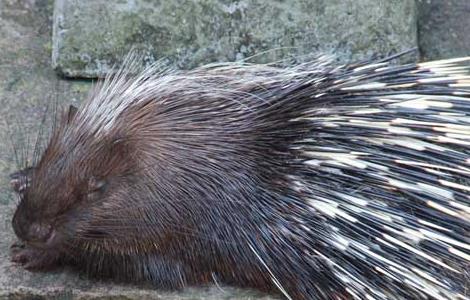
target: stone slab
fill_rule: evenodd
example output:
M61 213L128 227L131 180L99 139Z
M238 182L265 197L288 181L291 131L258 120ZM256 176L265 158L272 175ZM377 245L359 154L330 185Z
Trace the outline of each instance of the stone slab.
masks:
M429 60L449 58L470 55L470 1L466 0L420 0L418 3L419 17L419 44L423 60Z
M412 48L417 46L416 8L414 0L389 1L385 0L274 0L242 0L238 1L218 0L206 0L202 1L182 0L150 1L146 0L56 0L55 5L53 39L53 65L58 72L68 77L82 77L93 78L105 74L114 63L118 64L130 49L138 49L145 53L147 62L163 59L178 68L188 69L205 63L240 60L256 55L250 62L266 62L294 56L310 55L317 52L332 53L341 61L368 57L374 54L384 55Z

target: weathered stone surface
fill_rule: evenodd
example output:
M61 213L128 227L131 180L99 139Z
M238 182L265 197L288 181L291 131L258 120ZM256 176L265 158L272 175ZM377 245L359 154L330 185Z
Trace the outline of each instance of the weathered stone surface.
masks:
M0 0L0 212L0 299L54 299L58 300L77 299L98 299L102 300L117 299L125 300L140 299L179 300L188 299L208 299L212 300L225 299L241 300L270 299L275 298L260 295L252 291L222 287L195 288L173 293L159 291L147 286L118 285L111 282L99 282L87 279L68 270L60 270L50 273L32 273L10 263L9 248L15 239L10 224L15 202L9 189L8 174L16 169L12 144L16 144L21 149L30 149L28 157L32 157L31 148L44 113L51 115L53 103L64 104L79 103L86 95L90 87L90 82L60 80L50 66L51 37L51 21L53 0ZM26 142L25 136L30 136L30 143ZM49 113L44 112L49 105ZM24 151L19 151L20 157Z
M470 1L466 0L421 0L418 1L419 19L419 43L423 60L439 59L470 55Z
M31 145L35 138L47 106L51 106L55 102L62 103L66 102L78 103L88 89L88 83L59 80L50 66L51 32L50 17L53 4L53 0L1 0L0 5L0 140L0 204L7 204L11 199L8 192L8 174L16 168L14 156L13 145L18 149L18 159L24 161L23 156L32 158ZM29 149L29 156L24 152ZM29 147L25 145L29 139Z
M103 75L113 63L119 63L124 55L133 47L146 52L148 61L164 58L180 68L191 68L204 63L219 61L233 61L256 55L252 62L267 62L291 55L303 55L319 52L333 53L342 61L360 58L376 54L388 54L417 46L415 0L390 1L384 0L288 0L242 0L238 1L216 0L193 1L187 0L148 1L144 0L102 0L92 1L70 0L56 0L54 21L53 64L60 73L72 77L94 77Z

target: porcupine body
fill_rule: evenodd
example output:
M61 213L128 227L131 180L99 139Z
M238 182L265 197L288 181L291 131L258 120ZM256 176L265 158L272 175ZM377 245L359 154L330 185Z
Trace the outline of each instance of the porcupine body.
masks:
M338 66L323 56L311 62L289 67L235 63L205 66L191 71L161 71L154 66L136 75L132 63L104 81L80 109L70 111L56 128L44 153L36 164L16 178L21 199L13 220L14 231L25 244L13 247L13 260L30 269L44 269L59 262L79 266L88 273L128 280L148 280L163 288L177 288L214 281L276 292L289 299L469 299L470 242L470 82L464 63L470 59L455 59L417 64L393 65L384 60Z

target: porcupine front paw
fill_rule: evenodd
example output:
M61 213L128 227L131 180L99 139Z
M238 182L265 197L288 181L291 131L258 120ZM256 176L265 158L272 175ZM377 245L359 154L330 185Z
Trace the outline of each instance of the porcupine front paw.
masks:
M23 243L18 242L11 245L11 261L22 266L26 269L30 271L50 270L57 267L57 258L56 254L48 250L41 249L30 247Z

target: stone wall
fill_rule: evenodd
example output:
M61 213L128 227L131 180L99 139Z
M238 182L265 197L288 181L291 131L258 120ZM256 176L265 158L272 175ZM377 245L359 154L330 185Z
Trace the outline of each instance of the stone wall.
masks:
M423 60L428 60L461 56L470 56L470 1L466 0L418 0L419 46Z
M313 53L332 53L341 61L364 58L376 54L387 55L417 46L416 6L414 0L389 1L385 0L282 0L241 0L237 1L219 0L200 0L157 1L137 0L130 1L112 0L83 1L79 0L56 0L54 15L53 62L55 69L67 77L94 77L102 75L115 63L120 61L131 48L136 48L145 53L148 62L163 58L176 67L188 69L205 63L245 59L255 55L251 62L266 62L288 57L306 58Z
M54 5L53 66L60 73L68 77L84 77L91 78L103 76L111 66L117 63L133 48L145 54L145 64L161 58L178 68L188 69L205 63L246 59L251 57L250 62L268 62L284 58L307 59L315 53L334 54L339 61L344 62L378 55L383 56L419 46L423 59L434 59L469 54L470 40L467 28L470 24L470 2L463 0L399 0L395 1L379 0L240 0L236 1L222 0L176 0L170 1L124 0L57 0ZM406 60L417 60L419 55L409 55Z

